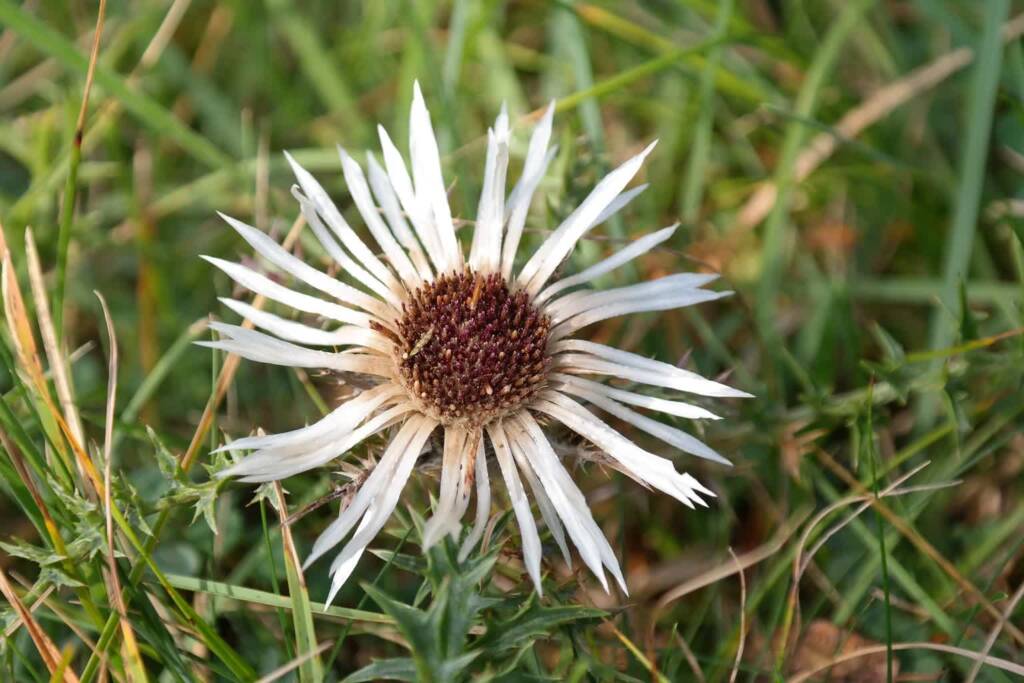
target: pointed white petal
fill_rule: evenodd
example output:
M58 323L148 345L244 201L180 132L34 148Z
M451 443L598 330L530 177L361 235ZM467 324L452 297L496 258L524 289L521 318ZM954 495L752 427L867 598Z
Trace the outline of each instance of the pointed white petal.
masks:
M343 271L351 275L364 286L379 296L382 301L376 301L372 296L364 295L368 303L359 306L374 313L383 320L390 320L393 314L386 313L400 308L401 300L394 292L358 264L346 253L332 236L321 220L312 201L303 194L298 186L292 186L292 195L299 202L301 211L308 225L329 256L337 262Z
M603 210L593 222L593 227L602 224L617 213L648 188L650 184L644 183L622 193Z
M689 273L678 273L658 279L646 281L629 286L593 291L583 290L571 293L549 304L545 310L555 323L560 322L586 311L610 305L634 301L648 301L653 305L662 300L669 301L684 300L688 291L696 297L706 294L700 287L713 281L719 277L715 274Z
M674 233L679 224L675 225L641 237L607 258L576 274L553 283L537 295L534 301L535 305L547 300L559 292L572 287L589 282L625 264L650 250L670 238Z
M502 254L502 273L504 278L511 282L515 259L518 251L533 195L545 175L550 164L558 152L558 145L552 147L542 159L540 167L529 177L523 176L519 182L526 184L524 196L512 207L511 211L507 210L508 224Z
M444 438L441 479L437 503L434 514L426 523L424 527L422 544L424 549L428 549L441 539L452 524L459 481L463 464L464 452L467 443L468 433L461 428L446 428Z
M336 566L332 565L330 572L332 581L331 586L325 605L330 606L339 592L353 572L366 547L365 545L360 549L351 555L347 561ZM356 533L365 529L372 520L375 509L372 501L358 526Z
M476 222L469 259L470 266L480 272L494 272L500 268L502 235L505 219L505 192L506 178L509 156L509 137L508 118L504 105L493 130L488 130L488 144L483 185L478 205Z
M588 537L591 552L596 552L597 566L598 572L603 564L617 581L624 593L628 592L617 558L600 528L594 520L585 498L559 460L542 429L530 413L522 410L516 417L522 429L518 442L525 449L533 448L532 454L524 449L524 454L554 503L578 549L580 540ZM587 558L581 548L581 555L587 564ZM588 567L596 574L595 567L588 563ZM603 571L599 576L604 585Z
M574 382L570 382L562 387L561 391L573 394L593 404L659 439L668 444L693 455L726 465L732 465L729 461L697 438L685 432L642 415L625 407L614 399L628 393L630 398L645 398L628 392L617 392L614 398L610 396L615 390L596 383L588 383L604 390L596 390L580 384L580 377Z
M468 508L475 480L475 465L481 456L480 451L483 447L482 438L482 432L478 431L470 433L463 451L462 462L456 495L456 503L453 522L448 531L455 539L458 535L460 523Z
M415 417L408 420L393 438L380 460L357 493L336 519L317 539L303 566L305 568L344 539L373 501L379 512L384 509L389 516L404 484L429 435L438 424L427 417ZM369 523L361 532L364 536L374 525ZM395 502L388 507L387 502L393 497Z
M220 269L239 284L253 292L301 311L323 316L334 320L368 328L372 317L364 313L291 290L240 264L213 257L203 255L201 257Z
M388 371L388 361L382 357L371 357L360 355L328 352L307 349L253 330L217 322L210 322L209 326L228 337L222 340L195 342L201 346L223 350L254 361L291 367L316 368L323 368L346 372L364 372L372 374L386 375Z
M389 519L397 504L403 489L421 452L424 443L437 423L427 418L420 418L417 422L418 431L414 433L407 446L403 450L393 468L390 479L378 496L373 499L373 510L367 510L366 514L370 519L365 526L361 525L333 562L331 569L335 571L343 567L355 557L362 553L366 546L379 532ZM332 528L328 526L328 530L314 543L314 550L307 562L314 561L319 546L321 553L330 546L322 541Z
M240 480L244 482L262 482L281 479L321 466L341 456L366 439L399 422L407 419L414 409L409 403L401 403L374 416L354 430L316 442L288 448L264 449L256 452L245 459L246 476Z
M639 169L645 158L653 148L654 142L642 152L626 162L602 179L586 199L548 238L523 268L517 280L532 295L536 295L545 285L553 272L572 250L580 238L593 226L593 222L601 213L622 191Z
M553 100L534 129L530 140L521 176L510 195L506 207L505 214L508 218L508 224L502 250L502 273L506 280L510 280L516 254L533 195L556 151L556 149L548 150L551 134L555 104Z
M530 203L530 197L534 190L531 186L534 178L543 167L545 158L549 152L548 148L551 136L553 118L555 109L555 101L551 101L549 105L533 130L528 146L521 177L509 195L505 213L511 216L520 205Z
M366 391L346 401L313 424L302 428L276 434L252 436L237 439L215 450L215 452L269 449L281 449L295 447L308 448L326 437L332 439L340 432L346 432L353 428L381 405L391 399L404 394L402 388L390 383L384 383ZM234 476L237 465L220 474L222 476Z
M480 445L477 451L477 457L475 467L476 489L476 510L474 524L461 546L459 554L460 561L464 561L469 555L482 537L490 517L491 499L491 492L485 451L481 434L478 438Z
M413 181L417 198L429 206L436 232L439 239L439 245L444 254L447 270L458 268L463 264L463 255L457 240L448 202L446 187L443 179L440 156L429 113L423 98L418 82L414 82L413 100L410 115L410 153Z
M560 369L577 373L593 373L610 375L631 381L712 397L751 398L750 394L702 377L695 373L667 363L585 340L565 339L554 344L555 362ZM581 353L563 353L568 351L577 351Z
M519 527L522 541L524 565L539 594L543 593L540 573L541 545L534 517L511 456L511 451L504 428L501 422L496 421L489 424L487 428L506 487L507 492Z
M399 241L407 250L423 281L428 282L433 279L433 272L419 241L413 233L402 213L401 205L386 171L380 166L372 152L367 155L368 160L369 180L373 194L380 205L392 230Z
M311 201L317 212L340 239L342 243L362 265L369 272L395 294L401 291L401 286L392 273L369 249L347 223L320 183L289 154L284 153L305 196Z
M378 132L385 164L391 185L397 196L402 207L412 224L427 254L438 272L442 272L447 264L446 255L441 245L429 206L425 203L425 199L417 196L403 158L382 126L378 126Z
M355 204L366 225L407 288L411 291L418 287L421 283L420 277L406 253L399 245L388 226L383 221L371 196L367 181L359 164L346 153L339 145L338 150L347 186Z
M654 297L625 300L592 308L572 317L553 328L550 336L551 340L558 340L594 323L604 320L629 314L676 309L731 296L733 291L716 292L696 289Z
M333 330L323 330L281 317L256 308L242 301L221 297L220 301L242 317L250 320L257 326L283 339L307 345L320 346L343 346L350 345L366 347L385 353L391 353L394 345L387 337L373 330L353 325L346 325Z
M523 476L527 481L535 499L545 525L550 531L568 567L572 566L571 554L566 543L564 529L559 519L559 515L547 494L542 483L538 479L534 469L522 449L518 448L512 448L512 453Z
M549 415L590 441L648 485L673 497L692 508L694 503L706 505L690 484L690 479L677 472L671 461L644 450L599 419L583 406L557 391L550 391L544 393L544 399L536 402L533 408Z
M262 256L275 265L306 284L347 304L357 306L369 311L379 310L380 302L365 294L310 266L287 251L264 233L255 228L222 213L217 213Z
M563 391L583 396L577 392L597 393L615 400L671 415L691 419L721 419L717 415L699 406L683 402L651 397L636 393L622 390L576 376L555 373L550 379L558 384Z

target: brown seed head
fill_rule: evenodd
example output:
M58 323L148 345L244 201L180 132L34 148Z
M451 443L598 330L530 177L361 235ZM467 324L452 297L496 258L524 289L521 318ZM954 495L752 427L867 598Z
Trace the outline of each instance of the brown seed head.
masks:
M525 292L511 292L500 274L483 275L468 270L458 274L444 275L416 290L405 306L397 328L401 336L396 359L401 382L424 410L446 424L465 422L478 426L518 408L544 385L549 364L547 347L550 319L533 306Z

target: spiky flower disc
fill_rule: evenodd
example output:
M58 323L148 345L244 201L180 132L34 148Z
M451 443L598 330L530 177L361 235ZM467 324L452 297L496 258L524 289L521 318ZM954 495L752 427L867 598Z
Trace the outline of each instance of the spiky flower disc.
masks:
M420 403L421 410L446 425L461 423L479 429L494 419L518 409L544 385L549 365L547 347L551 319L533 305L525 291L512 292L498 272L482 275L468 269L460 273L441 276L415 290L404 306L398 325L399 376L410 396Z
M331 601L353 570L363 551L389 518L432 433L443 431L439 500L423 534L426 548L447 534L459 537L462 519L476 491L476 519L462 541L465 553L481 538L491 509L488 463L492 455L502 475L522 536L525 567L540 592L541 545L525 489L529 488L545 523L568 562L567 538L607 590L606 570L626 589L616 557L590 513L583 496L552 447L537 418L562 424L596 446L618 470L692 507L713 493L664 458L642 449L598 417L586 403L685 452L720 462L728 462L693 436L638 412L635 408L691 419L716 419L708 410L674 398L654 398L588 378L612 377L665 390L716 397L748 395L669 364L573 337L581 328L615 316L689 306L730 294L702 289L715 275L683 274L600 292L587 285L672 237L675 225L642 237L584 271L552 282L557 269L581 238L629 202L643 187L625 190L654 144L607 175L516 272L515 259L530 203L555 150L549 148L554 107L549 108L531 135L521 177L506 198L510 130L504 110L489 133L483 184L468 260L457 238L429 115L417 84L410 119L410 170L382 127L380 131L383 165L370 153L367 173L341 149L342 170L351 198L383 257L356 234L316 180L289 156L299 186L292 190L314 235L352 284L331 276L297 258L261 232L232 218L224 218L270 265L303 283L316 294L296 291L248 266L205 257L248 290L327 323L316 327L266 312L230 298L223 303L265 332L214 322L221 339L203 343L260 362L361 374L370 386L312 425L281 434L249 436L227 444L222 450L251 451L222 474L255 483L276 480L324 465L380 432L390 435L387 447L350 501L314 544L307 565L348 539L332 564Z

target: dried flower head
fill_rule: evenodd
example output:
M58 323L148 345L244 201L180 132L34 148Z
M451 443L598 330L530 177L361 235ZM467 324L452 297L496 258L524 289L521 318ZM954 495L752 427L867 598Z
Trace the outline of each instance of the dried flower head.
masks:
M374 434L389 433L388 447L334 522L317 539L307 565L350 538L333 561L331 601L369 543L388 520L432 432L444 430L438 503L424 533L427 548L448 533L457 537L475 489L477 518L462 542L465 553L481 538L490 511L489 454L498 464L520 528L526 569L540 592L541 545L522 479L526 480L546 525L568 561L567 538L607 590L606 568L625 591L626 586L615 555L589 511L585 499L553 449L537 418L560 423L585 438L630 476L693 507L714 494L667 459L640 448L597 416L585 402L687 453L721 462L728 462L694 436L634 411L630 406L690 419L716 419L708 410L680 400L650 397L586 378L606 376L678 392L720 397L748 395L672 365L573 337L591 323L626 314L683 307L729 295L702 288L716 276L687 273L601 292L586 285L671 238L675 225L643 237L583 271L553 282L556 270L586 233L627 204L643 187L624 191L654 144L607 175L517 271L515 259L530 203L555 151L549 147L554 106L549 108L531 135L520 180L505 198L510 132L504 110L489 133L483 184L468 260L457 239L429 114L417 85L410 118L411 173L383 128L379 128L384 164L368 155L368 174L341 149L343 174L352 200L383 255L380 259L348 224L317 181L289 156L299 186L292 190L315 237L354 284L342 282L295 257L263 233L232 218L224 218L270 264L318 292L317 296L293 290L244 265L205 257L252 292L331 323L328 329L289 320L228 298L223 303L268 333L213 322L222 339L204 344L262 362L359 374L370 378L369 387L314 424L287 433L241 438L221 450L252 451L222 474L251 482L277 480L320 466L343 455Z

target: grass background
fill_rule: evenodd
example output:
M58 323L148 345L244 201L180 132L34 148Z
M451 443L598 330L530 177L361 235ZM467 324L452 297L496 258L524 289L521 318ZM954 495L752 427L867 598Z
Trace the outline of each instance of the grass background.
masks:
M455 215L473 217L488 124L507 101L517 133L513 163L521 161L531 114L557 99L556 135L561 148L529 224L532 245L582 198L600 175L656 137L661 142L642 173L651 188L582 246L565 268L580 269L623 241L681 220L674 241L606 282L618 284L681 270L716 269L737 296L710 306L609 322L588 330L590 337L729 379L758 398L721 407L728 419L698 429L737 465L730 469L679 460L720 494L710 510L693 512L593 466L575 471L626 568L632 595L607 597L552 559L550 580L566 589L559 600L608 608L607 617L552 631L517 662L518 675L728 680L741 643L740 680L782 679L850 651L878 644L882 651L833 670L835 680L875 680L917 674L904 680L1012 680L992 666L975 673L971 651L1018 662L1024 657L1024 608L1014 611L1024 579L1022 372L1024 73L1019 4L1008 0L569 2L383 0L371 3L110 0L78 160L76 128L96 19L95 3L0 0L0 219L22 292L31 291L23 231L31 225L72 375L90 457L102 465L108 343L96 290L107 297L120 351L112 454L117 504L140 543L120 528L119 580L129 586L123 621L111 596L102 506L70 466L66 484L53 464L77 457L18 352L10 306L4 338L3 568L15 596L30 607L60 655L48 658L12 609L5 612L0 679L41 680L108 669L116 676L243 679L285 665L318 641L339 644L322 657L334 678L402 649L401 639L358 585L366 579L409 602L423 578L368 556L336 604L369 611L297 618L308 608L269 500L249 507L251 487L204 485L201 466L174 480L173 455L208 464L207 447L257 426L279 431L315 418L338 390L329 379L243 362L204 423L202 417L225 361L190 345L231 285L197 256L248 257L247 249L213 212L228 212L284 239L296 215L282 149L292 150L349 212L334 146L375 150L377 121L404 147L413 78L421 81L438 131ZM513 533L487 591L526 596ZM333 477L326 471L287 481L292 512L329 491ZM293 528L300 556L333 513L331 504L309 515ZM410 524L404 513L372 547L393 550ZM326 567L318 563L305 576L314 602L327 594ZM109 629L120 620L132 625L141 650L136 658ZM797 580L793 560L841 523ZM902 495L853 503L848 498L885 490L913 471ZM422 511L434 481L424 475L406 500ZM312 237L300 231L295 249L318 259ZM65 552L44 522L49 507ZM162 460L145 426L149 425L169 455Z

